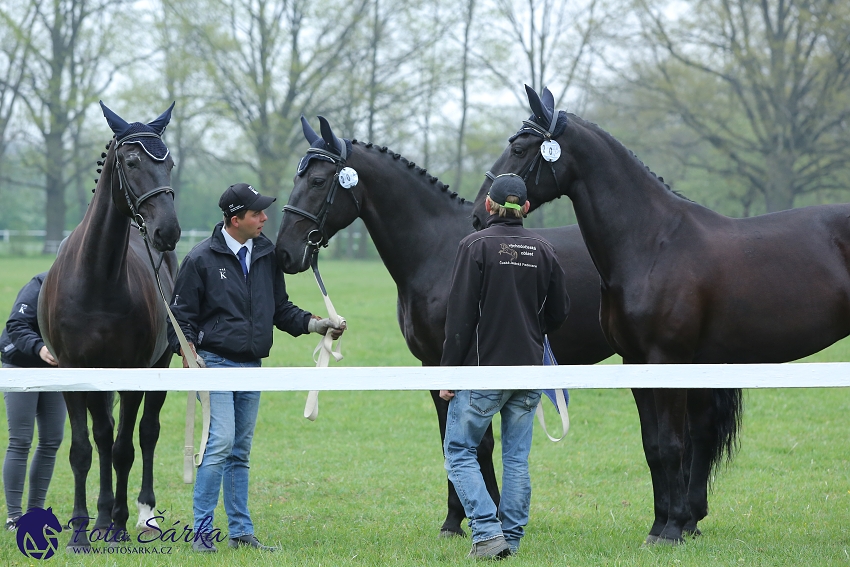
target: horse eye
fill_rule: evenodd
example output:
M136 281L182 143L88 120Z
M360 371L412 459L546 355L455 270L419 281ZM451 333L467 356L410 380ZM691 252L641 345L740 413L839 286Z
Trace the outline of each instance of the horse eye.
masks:
M525 151L525 149L521 147L515 146L512 147L512 152L514 156L520 157L524 155Z
M317 177L312 179L312 186L315 187L320 187L324 185L325 181L325 179L320 177Z

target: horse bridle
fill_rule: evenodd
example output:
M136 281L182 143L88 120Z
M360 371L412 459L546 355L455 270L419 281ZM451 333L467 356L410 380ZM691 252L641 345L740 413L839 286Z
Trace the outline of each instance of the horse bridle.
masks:
M538 151L535 156L520 172L516 173L526 183L532 172L537 168L537 173L535 179L535 185L539 185L540 175L542 170L543 154ZM523 120L523 129L528 129L533 130L532 135L536 135L543 138L545 141L554 140L550 130L547 130L535 122L528 120ZM554 162L547 162L549 166L559 193L560 189L558 178L555 171ZM489 170L485 172L485 176L493 182L496 176ZM550 129L554 129L554 124L557 118L557 113L553 119L553 124Z
M122 144L130 140L143 137L152 137L162 139L156 133L142 132L129 135L121 139L116 142L115 159L115 165L114 170L118 170L119 188L125 199L130 212L130 216L137 224L141 233L147 243L147 229L144 217L140 214L139 210L142 204L147 200L161 193L169 193L174 199L174 192L171 186L163 186L157 187L139 196L134 193L127 178L122 164L119 159L118 150Z
M341 186L339 180L340 171L345 167L347 154L346 143L342 141L340 155L317 148L311 148L307 150L307 154L315 154L329 160L335 165L336 169L331 187L319 211L315 215L303 209L288 204L284 206L282 212L290 212L305 218L316 224L317 228L309 232L306 239L305 256L311 246L316 252L321 247L327 247L329 239L325 233L324 228L330 208L334 201L337 191ZM361 208L360 204L352 190L348 190L356 206L359 216Z

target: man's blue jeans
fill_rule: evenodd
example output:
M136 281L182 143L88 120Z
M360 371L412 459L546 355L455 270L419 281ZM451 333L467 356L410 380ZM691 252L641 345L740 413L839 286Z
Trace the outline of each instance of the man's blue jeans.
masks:
M218 502L220 487L224 487L224 505L228 520L228 533L230 538L254 534L253 526L248 508L249 458L259 405L260 392L234 391L210 391L210 422L209 437L202 463L198 469L194 487L193 503L194 527L197 532L205 518L209 517L205 525L211 527L215 508ZM260 361L237 363L210 352L198 350L208 368L249 367L260 367Z
M449 403L444 447L445 467L463 505L469 521L473 543L489 540L503 535L513 551L517 550L528 520L531 495L531 487L528 462L532 439L534 413L541 396L540 390L459 390ZM487 491L476 457L476 450L488 426L497 412L502 413L501 434L503 471L501 503L498 511Z

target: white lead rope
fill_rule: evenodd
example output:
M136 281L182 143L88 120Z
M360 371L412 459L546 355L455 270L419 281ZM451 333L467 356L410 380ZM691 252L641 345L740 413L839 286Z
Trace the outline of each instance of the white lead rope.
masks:
M329 329L313 351L313 359L316 363L316 367L327 367L332 356L337 363L343 359L341 352L341 342L337 343L336 351L333 347L333 339ZM346 322L344 318L338 315L327 293L317 267L317 255L314 255L311 261L315 278L323 297L330 321L337 328L345 328ZM304 417L314 422L318 414L318 391L309 391L304 412Z
M200 465L202 461L209 435L210 417L210 404L209 391L187 391L187 408L184 438L184 457L183 478L184 484L192 484L194 479L194 468ZM167 302L164 300L165 307L189 368L201 368L195 359L195 351L191 348L173 314ZM202 408L202 432L200 449L198 453L194 453L194 428L196 396L200 401Z
M562 389L556 389L556 406L560 414L562 425L562 433L559 438L550 434L547 428L545 421L543 409L543 401L546 396L541 396L541 399L536 409L536 415L540 424L550 441L555 442L561 441L566 435L569 429L569 419L567 406L564 394Z

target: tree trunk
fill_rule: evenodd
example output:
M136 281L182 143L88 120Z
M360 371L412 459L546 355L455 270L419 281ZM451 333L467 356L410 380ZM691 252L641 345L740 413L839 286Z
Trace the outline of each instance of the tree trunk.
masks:
M770 213L793 208L795 194L794 189L793 157L786 152L782 152L768 157L767 180L765 194L766 211Z
M64 165L64 151L61 133L51 132L46 137L45 169L46 177L46 201L45 205L46 227L46 234L43 251L44 254L55 254L62 239L65 226L66 207L65 198Z

